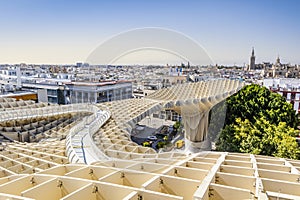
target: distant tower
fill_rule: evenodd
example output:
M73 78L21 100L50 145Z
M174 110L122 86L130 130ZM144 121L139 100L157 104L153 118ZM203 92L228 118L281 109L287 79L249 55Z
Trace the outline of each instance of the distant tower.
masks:
M254 48L252 48L252 53L250 59L250 70L254 70L255 68L255 61Z
M280 59L279 54L276 60L276 64L280 64Z

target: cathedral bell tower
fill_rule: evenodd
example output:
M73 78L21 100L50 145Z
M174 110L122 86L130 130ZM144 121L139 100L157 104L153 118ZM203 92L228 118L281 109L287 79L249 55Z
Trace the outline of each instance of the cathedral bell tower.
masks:
M251 70L255 70L255 61L254 48L252 48L252 53L250 58L250 62L249 69Z

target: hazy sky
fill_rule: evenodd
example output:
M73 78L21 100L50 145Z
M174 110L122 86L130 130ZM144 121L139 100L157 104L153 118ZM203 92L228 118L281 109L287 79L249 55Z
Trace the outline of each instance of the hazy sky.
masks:
M267 61L274 62L278 54L283 62L300 63L300 1L296 0L244 0L229 1L217 0L184 0L180 1L172 0L162 0L134 1L126 0L113 1L36 0L0 0L0 63L18 63L22 62L31 63L74 63L78 61L84 61L95 48L111 36L126 30L144 27L161 27L175 30L184 33L195 40L204 47L217 64L239 64L248 63L252 46L254 46L258 62Z

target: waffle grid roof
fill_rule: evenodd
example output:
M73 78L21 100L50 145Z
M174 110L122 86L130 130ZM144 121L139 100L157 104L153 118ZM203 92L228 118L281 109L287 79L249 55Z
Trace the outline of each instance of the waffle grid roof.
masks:
M0 152L0 199L126 199L130 200L159 199L276 199L300 199L300 161L248 154L243 154L223 152L202 152L188 155L178 152L157 153L152 149L139 146L130 140L129 133L131 125L150 113L167 105L176 105L189 103L192 98L200 100L206 98L212 101L219 101L217 97L212 96L213 92L218 92L218 86L213 85L211 90L207 90L208 84L199 83L198 85L180 86L153 94L146 99L132 99L101 104L69 108L53 106L49 108L45 108L30 110L36 119L49 118L56 116L62 116L66 113L85 113L83 120L69 124L66 132L75 134L65 140L55 140L56 134L48 137L54 137L51 141L47 140L36 143L4 143ZM71 145L73 149L71 152L69 146L77 137L82 138L86 137L85 128L94 133L88 141L94 141L96 146L106 157L90 164L70 163L72 155L78 155L76 162L81 162L79 154L82 149ZM29 111L25 109L17 114L2 113L1 122L14 117L18 120L22 120ZM222 84L229 88L236 88L240 85L233 86L235 82L226 81L215 84ZM199 95L198 91L201 86L207 95ZM176 92L185 98L176 98ZM18 111L23 108L16 106L14 110ZM63 125L56 131L67 127ZM235 90L229 90L228 95ZM86 147L87 151L92 147ZM74 150L75 154L69 154ZM82 126L77 125L82 122ZM88 117L87 112L91 113Z

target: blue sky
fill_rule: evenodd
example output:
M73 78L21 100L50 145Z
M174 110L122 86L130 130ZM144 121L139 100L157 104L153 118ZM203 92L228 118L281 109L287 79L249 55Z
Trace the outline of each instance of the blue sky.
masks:
M135 28L148 27L161 27L175 30L184 33L195 40L204 47L217 64L239 64L248 63L252 47L254 46L258 62L267 61L274 62L278 54L283 62L288 62L300 64L300 11L300 1L294 0L253 0L249 1L233 0L224 1L220 0L179 1L173 0L158 0L140 1L130 0L126 1L116 0L109 1L33 0L0 0L0 63L74 63L78 61L84 61L89 54L100 44L108 38L120 32Z

